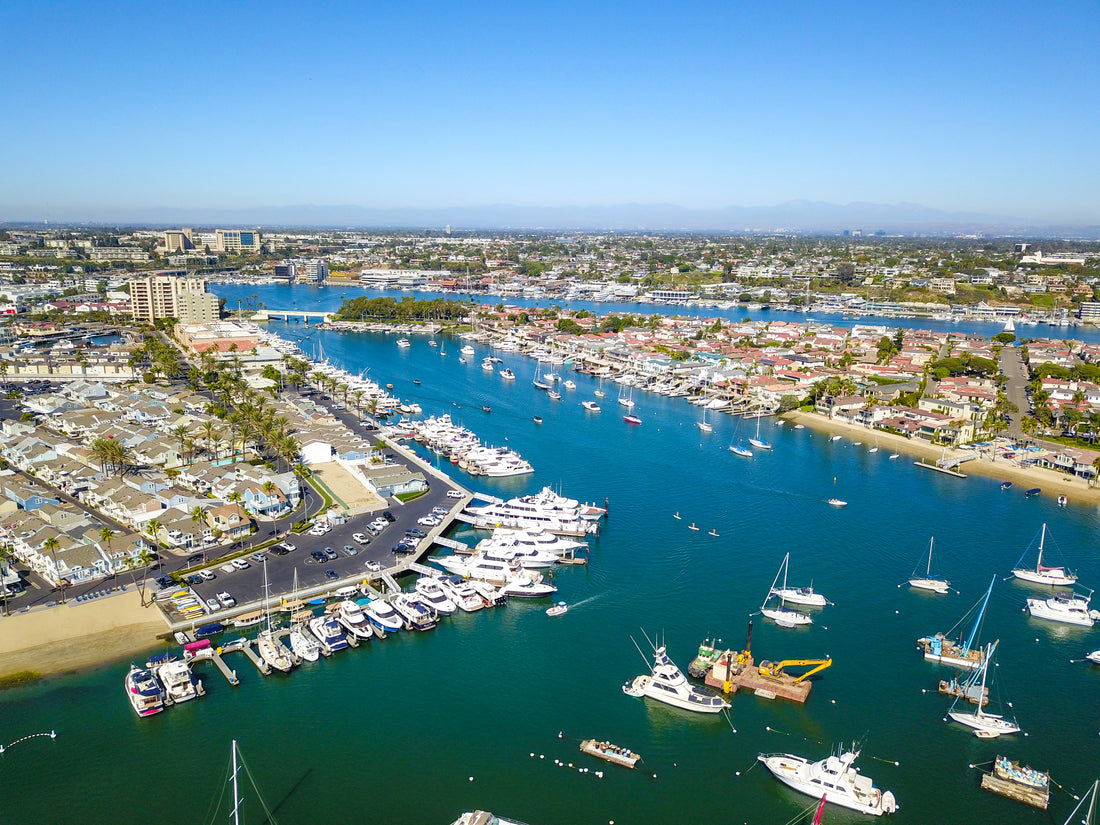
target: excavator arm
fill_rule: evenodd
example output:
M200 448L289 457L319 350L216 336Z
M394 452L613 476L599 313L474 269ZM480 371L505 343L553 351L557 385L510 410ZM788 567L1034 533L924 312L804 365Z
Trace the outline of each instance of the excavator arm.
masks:
M778 677L783 675L786 667L812 667L812 669L793 680L798 683L819 672L831 666L832 662L831 658L822 660L785 660L775 663L764 660L759 666L759 672L761 676L767 676Z

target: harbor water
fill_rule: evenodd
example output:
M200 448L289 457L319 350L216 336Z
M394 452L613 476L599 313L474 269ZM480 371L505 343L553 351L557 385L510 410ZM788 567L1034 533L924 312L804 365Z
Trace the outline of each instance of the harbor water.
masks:
M81 822L144 823L158 810L181 822L204 822L226 787L230 739L237 739L250 773L279 823L385 821L393 825L451 823L460 811L483 808L536 825L666 823L695 817L762 825L787 822L815 801L781 785L754 761L759 753L788 752L819 760L843 742L862 742L861 771L898 798L897 823L1061 822L1100 771L1100 667L1069 662L1100 646L1097 632L1028 618L1021 608L1036 590L1004 578L1046 521L1048 560L1076 568L1084 585L1100 583L1096 507L1058 506L1051 495L1026 498L1019 486L1003 492L995 479L929 474L875 446L872 432L859 444L763 419L760 433L775 449L742 459L727 448L756 434L756 423L713 413L709 435L695 427L702 412L685 401L632 391L640 426L624 423L618 385L604 382L599 414L581 408L599 386L592 377L555 369L578 384L557 402L532 387L534 361L498 352L516 381L480 369L486 346L461 365L456 337L415 335L405 350L389 335L324 331L274 322L269 326L355 373L362 371L430 414L448 413L488 443L511 446L534 465L535 474L511 479L469 478L445 461L438 465L466 486L506 497L551 485L572 498L610 504L610 514L591 546L591 564L553 571L567 614L549 619L545 600L445 618L433 633L400 633L266 679L238 657L239 687L233 688L209 665L198 665L208 696L147 719L136 718L122 692L125 662L0 693L0 745L34 732L56 730L58 738L27 741L0 756L0 820L6 823ZM622 694L621 685L649 668L637 650L658 639L684 670L706 636L739 650L785 553L789 552L791 585L810 585L836 603L814 612L813 626L787 631L756 615L751 647L757 660L833 658L804 705L738 694L727 717L696 715ZM950 701L936 693L937 682L959 671L923 661L915 639L951 628L996 579L980 639L1000 642L991 696L1028 734L984 741L944 718ZM1000 753L1049 772L1056 783L1049 814L979 790L979 765ZM943 597L902 587L935 536L934 566L951 581L953 592ZM611 740L642 755L637 771L624 770L579 753L580 739ZM250 287L270 307L301 308L328 289ZM248 789L244 822L265 822L254 792ZM856 822L864 816L829 806L824 822Z

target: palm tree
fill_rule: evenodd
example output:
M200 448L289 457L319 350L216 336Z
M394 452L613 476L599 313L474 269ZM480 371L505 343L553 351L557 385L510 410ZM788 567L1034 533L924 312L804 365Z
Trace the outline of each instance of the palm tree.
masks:
M111 548L111 541L115 533L111 528L104 526L99 533L100 540L106 543L108 550L108 554L110 554Z
M354 400L357 413L357 418L362 419L362 399L365 393L361 390L356 390L351 393Z
M64 605L65 602L65 595L64 591L65 581L61 576L56 557L56 550L60 545L56 537L50 536L44 542L44 549L50 553L54 563L54 571L57 578L57 585L61 593L61 600Z
M190 512L190 517L193 522L198 523L205 523L207 514L207 512L201 505L196 505Z
M220 435L220 431L216 423L212 420L207 419L199 428L199 432L202 437L206 451L212 453L211 445L215 443Z

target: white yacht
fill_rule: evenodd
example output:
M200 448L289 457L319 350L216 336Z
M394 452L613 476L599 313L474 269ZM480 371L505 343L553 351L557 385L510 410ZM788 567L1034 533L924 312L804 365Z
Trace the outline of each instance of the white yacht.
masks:
M524 583L528 582L541 583L542 575L533 571L525 570L522 564L514 560L491 559L480 553L476 553L467 557L455 555L432 557L434 561L450 573L459 575L469 579L484 581L500 588L510 582Z
M1057 592L1047 599L1033 598L1027 598L1027 608L1030 615L1034 617L1076 625L1092 627L1096 621L1100 619L1100 611L1090 609L1091 590L1089 596L1083 598L1072 593Z
M140 716L148 716L161 712L165 705L165 695L163 689L151 670L140 668L131 664L131 668L125 680L125 685L127 696L135 712Z
M308 625L311 632L317 639L323 649L327 649L330 653L345 649L349 646L344 634L336 620L326 615L316 617L309 621Z
M840 751L814 763L802 757L789 754L759 754L758 759L777 779L797 791L863 813L877 816L887 813L894 813L899 807L892 793L878 789L871 779L861 774L852 766L861 751Z
M993 643L987 646L984 659L977 673L973 674L964 686L964 690L961 695L956 697L947 715L953 720L974 729L975 735L982 738L994 738L1002 735L1020 732L1021 728L1014 720L1010 721L1002 716L985 712L982 703L978 703L974 711L955 710L955 707L962 695L967 695L977 682L977 677L980 673L980 686L976 694L980 697L986 695L986 678L990 664L998 643Z
M785 572L783 585L780 589L773 585L770 595L778 596L784 602L820 607L826 606L829 602L822 594L814 592L812 585L808 587L795 587L787 585ZM789 555L785 558L784 563L789 565Z
M439 579L439 586L457 606L465 612L472 612L485 608L485 603L482 597L471 587L469 583L460 576L453 575Z
M504 549L514 549L521 553L530 550L551 554L557 557L572 553L588 546L586 542L556 535L545 531L532 531L507 528L495 528L491 536L478 544L480 550L483 546Z
M1043 523L1038 549L1038 556L1035 569L1018 567L1012 570L1013 576L1018 579L1032 583L1056 586L1072 586L1077 580L1077 576L1060 566L1056 567L1042 565L1046 530L1046 523ZM1018 563L1023 560L1023 556L1027 554L1026 548Z
M624 684L622 688L623 692L633 697L647 697L686 710L704 713L717 713L730 706L728 702L714 694L690 684L680 670L667 656L666 648L662 645L655 650L653 670L649 675L640 675Z
M160 665L155 670L156 675L165 691L165 701L169 704L178 704L206 694L201 682L196 679L185 661L173 660Z
M580 403L587 411L592 412L600 412L600 406L596 402L587 400Z
M515 381L515 375L513 371L508 368L503 368L499 373L501 378L506 381Z
M410 628L421 631L429 630L435 627L439 621L435 610L417 594L398 593L388 599L394 609Z
M790 589L787 585L787 573L789 561L789 552L783 560L767 596L760 610L761 614L771 619L779 626L788 628L812 624L812 618L805 614L785 606L786 599L783 595L779 595L780 600L777 607L768 607L768 603L773 595L786 593ZM780 589L776 587L781 574L783 578L783 585Z
M384 633L389 632L397 632L405 628L404 619L395 611L392 605L381 598L370 600L363 608L363 612L370 623Z
M542 598L554 595L558 591L555 586L544 581L521 578L514 578L506 582L500 589L501 594L508 597L527 598Z
M399 348L407 348L411 347L410 341L406 338L400 338L396 343Z
M460 353L465 356L470 357L475 355L475 349L471 346L467 344L460 349Z
M482 557L488 560L509 563L518 563L529 569L548 568L562 560L560 555L542 550L531 546L521 546L513 542L494 542L491 538L483 540L476 545L474 554Z
M444 615L451 615L457 610L457 606L443 591L438 581L430 576L421 576L416 581L414 587L416 594L439 614Z
M335 617L340 624L357 639L369 639L374 635L372 627L360 605L350 600L340 601Z
M288 639L293 653L301 659L307 661L317 661L321 652L321 646L305 631L300 623L292 623Z

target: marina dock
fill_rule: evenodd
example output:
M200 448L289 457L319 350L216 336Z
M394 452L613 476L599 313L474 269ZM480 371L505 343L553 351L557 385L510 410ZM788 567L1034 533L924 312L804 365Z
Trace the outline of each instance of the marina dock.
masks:
M251 643L247 643L237 648L243 652L264 676L270 675L270 668L258 655L253 649Z
M627 749L617 746L605 741L598 741L594 739L586 739L581 742L580 751L600 759L628 768L633 769L641 757L637 754Z
M958 478L967 478L967 475L949 467L942 467L937 464L929 464L922 460L913 462L914 466L935 471Z

